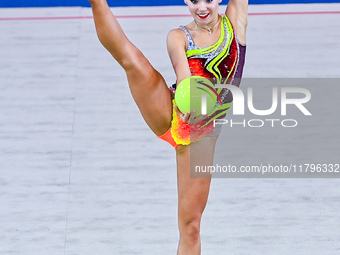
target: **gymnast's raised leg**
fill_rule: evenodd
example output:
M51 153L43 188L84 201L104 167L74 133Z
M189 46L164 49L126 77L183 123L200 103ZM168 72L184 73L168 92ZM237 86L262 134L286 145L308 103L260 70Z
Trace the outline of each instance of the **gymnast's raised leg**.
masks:
M170 128L172 116L172 103L171 94L163 78L151 65L145 57L129 40L126 36L109 7L106 0L88 0L91 4L96 28L99 39L103 45L111 54L123 68L125 70L132 95L144 119L153 132L157 135L162 135Z

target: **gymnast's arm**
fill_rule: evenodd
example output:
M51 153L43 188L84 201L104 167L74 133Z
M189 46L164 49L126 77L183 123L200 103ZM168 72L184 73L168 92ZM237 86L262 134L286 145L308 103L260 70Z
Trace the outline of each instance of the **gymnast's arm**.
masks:
M226 15L229 19L232 24L237 35L237 38L242 45L246 45L246 30L248 23L248 0L229 0L229 2L225 13Z
M186 56L187 42L186 36L184 32L180 29L174 29L169 32L167 39L167 47L168 53L172 63L176 76L177 80L177 84L178 84L184 79L191 76L191 74L187 58Z
M170 58L177 77L177 85L184 79L191 76L191 74L188 62L186 55L187 43L187 39L185 33L180 29L175 29L170 31L167 38L167 47ZM188 112L184 114L179 110L177 106L174 105L174 109L179 117L185 122L190 124L194 124L199 122L204 119L207 115L202 115L196 118L194 117L196 112Z

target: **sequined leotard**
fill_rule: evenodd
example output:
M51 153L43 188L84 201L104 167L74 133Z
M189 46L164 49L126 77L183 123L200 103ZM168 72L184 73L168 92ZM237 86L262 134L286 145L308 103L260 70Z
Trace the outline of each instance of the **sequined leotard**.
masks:
M215 84L232 84L236 86L240 86L240 79L242 75L245 57L246 46L241 45L237 40L232 25L227 17L223 15L221 23L221 34L218 42L209 47L201 48L197 47L187 29L183 26L179 27L187 34L188 46L186 54L192 76L201 76L209 79ZM173 117L172 126L167 133L160 137L176 147L180 144L186 145L199 140L205 136L218 136L220 132L219 128L213 126L213 120L224 118L226 115L232 102L232 96L228 89L223 89L219 88L217 91L222 101L222 106L219 102L214 109L209 115L209 117L199 123L194 125L190 125L182 121L173 110ZM169 139L175 140L170 142Z

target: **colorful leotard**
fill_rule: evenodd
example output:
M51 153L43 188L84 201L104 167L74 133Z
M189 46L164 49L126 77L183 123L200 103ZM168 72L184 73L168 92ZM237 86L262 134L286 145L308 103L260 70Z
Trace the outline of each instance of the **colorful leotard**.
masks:
M245 47L238 42L232 26L228 18L223 15L221 26L221 34L218 42L211 46L203 48L197 47L187 29L183 26L180 27L186 34L188 41L188 46L186 54L192 76L201 76L209 79L215 84L232 84L236 86L240 86L240 79L242 75L245 58L246 45ZM206 119L196 124L190 125L182 121L173 110L173 115L172 126L169 131L159 138L167 141L175 147L181 144L187 145L200 139L206 136L218 136L221 130L213 126L214 120L224 118L226 115L232 102L232 95L228 89L223 89L219 88L217 91L222 101L222 104L218 103Z

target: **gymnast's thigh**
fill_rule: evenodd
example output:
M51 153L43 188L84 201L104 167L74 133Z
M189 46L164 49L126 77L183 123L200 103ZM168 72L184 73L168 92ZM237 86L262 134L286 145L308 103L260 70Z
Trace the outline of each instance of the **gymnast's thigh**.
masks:
M162 135L167 132L170 127L172 118L172 96L162 75L156 70L153 67L150 63L140 51L137 49L128 57L134 61L124 68L126 72L130 89L133 97L144 119L151 129L156 135Z

